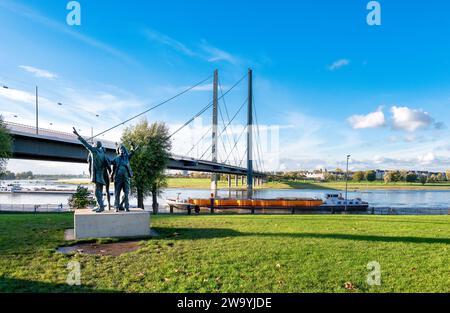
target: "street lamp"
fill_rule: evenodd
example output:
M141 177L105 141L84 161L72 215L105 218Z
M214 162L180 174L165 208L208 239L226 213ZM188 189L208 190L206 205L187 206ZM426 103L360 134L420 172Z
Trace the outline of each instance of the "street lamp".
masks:
M351 156L352 155L347 155L346 162L346 167L345 184L345 208L344 210L346 213L347 209L347 198L348 182L348 167L349 159Z
M38 134L38 86L36 86L35 89L35 103L36 119L36 134ZM6 85L2 85L2 88L7 89L9 89L9 86Z

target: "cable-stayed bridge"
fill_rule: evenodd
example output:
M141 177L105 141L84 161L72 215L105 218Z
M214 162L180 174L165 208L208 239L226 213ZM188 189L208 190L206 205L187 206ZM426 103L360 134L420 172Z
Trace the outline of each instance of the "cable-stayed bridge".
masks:
M211 126L208 130L190 149L186 154L189 155L202 142L207 141L207 135L211 135L211 141L208 147L202 154L195 157L171 154L167 169L190 171L213 172L211 189L217 189L217 174L236 175L236 185L239 177L246 176L247 189L251 190L254 184L261 184L266 175L263 170L263 162L256 112L254 105L252 75L251 69L224 93L218 79L217 69L212 76L213 80L213 91L212 100L198 112L190 118L169 136L172 137L210 109L212 114L212 121ZM39 127L38 112L38 99L36 96L36 126L32 126L9 122L4 123L14 140L12 158L21 159L81 163L86 163L88 154L86 150L78 141L75 135ZM248 87L248 93L236 112L230 116L224 97L247 77ZM174 96L90 138L85 139L94 142L95 138L115 128L125 124L146 113L157 108L186 93L208 80L208 78L186 89ZM247 123L238 136L229 133L232 123L240 112L244 109L247 104ZM108 154L111 158L115 156L116 142L101 140ZM242 156L238 149L238 145L245 132L246 136L246 150ZM218 148L223 148L223 160L218 160ZM227 141L221 140L222 145L218 146L220 139L226 137ZM219 115L223 127L219 130ZM231 181L229 176L229 186L231 186ZM219 106L219 99L223 104Z

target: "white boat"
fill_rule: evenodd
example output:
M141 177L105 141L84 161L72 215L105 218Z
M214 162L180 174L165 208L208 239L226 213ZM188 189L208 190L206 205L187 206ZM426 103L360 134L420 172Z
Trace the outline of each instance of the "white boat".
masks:
M367 211L369 206L368 202L363 201L359 198L351 199L346 199L340 194L326 194L325 199L323 203L320 207L321 209L325 209L329 210L333 212L340 211Z
M21 188L20 184L8 184L6 185L0 186L0 193L11 193L18 192L22 190L22 186Z
M182 193L177 193L177 197L174 199L175 198L170 198L166 199L167 204L169 207L170 212L173 213L173 209L175 208L181 210L187 210L190 214L191 209L195 209L195 206L188 202L190 201L186 199L180 199L180 194Z

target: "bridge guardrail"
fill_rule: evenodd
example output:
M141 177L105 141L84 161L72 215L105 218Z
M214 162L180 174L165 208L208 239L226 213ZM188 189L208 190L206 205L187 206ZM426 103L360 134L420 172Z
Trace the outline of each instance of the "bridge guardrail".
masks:
M32 213L53 212L68 212L72 211L68 205L46 204L0 204L0 212L28 212Z

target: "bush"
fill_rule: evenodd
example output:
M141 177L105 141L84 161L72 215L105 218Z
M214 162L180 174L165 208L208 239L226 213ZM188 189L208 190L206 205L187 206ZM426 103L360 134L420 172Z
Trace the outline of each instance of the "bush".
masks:
M405 177L406 182L416 182L418 177L417 176L415 173L409 173L407 174L406 175L406 179Z
M76 191L71 197L68 202L69 205L71 209L83 209L88 207L89 206L93 206L97 205L95 200L90 194L87 188L80 186L78 186Z
M354 173L352 179L355 181L359 182L363 180L365 176L363 171L358 171Z
M365 177L367 181L372 182L376 180L376 172L374 170L370 170L365 173Z

